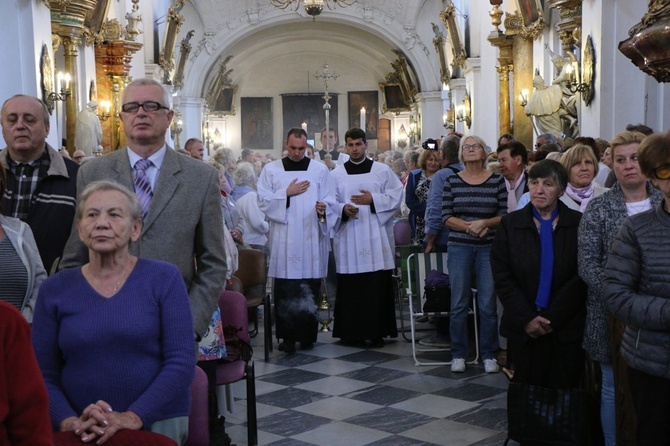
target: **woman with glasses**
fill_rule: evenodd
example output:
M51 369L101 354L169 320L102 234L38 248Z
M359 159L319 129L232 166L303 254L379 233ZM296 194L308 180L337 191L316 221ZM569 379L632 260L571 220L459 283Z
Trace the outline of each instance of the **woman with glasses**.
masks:
M628 217L650 209L662 202L662 194L651 185L642 173L638 161L638 151L640 144L646 136L638 132L625 131L616 135L610 143L613 156L613 168L618 181L611 189L593 200L587 208L581 221L579 233L579 275L587 283L588 289L587 315L583 348L592 360L599 362L602 376L601 393L601 419L606 445L611 446L616 443L616 434L613 359L607 309L605 304L602 286L604 271L614 239L624 220ZM620 356L614 352L615 360Z
M418 163L419 169L412 171L408 177L406 187L406 205L410 209L409 220L412 230L412 244L422 245L425 235L425 217L426 203L432 177L440 169L440 162L438 158L437 150L423 150L419 156Z
M628 378L637 421L636 438L638 446L667 443L670 433L670 313L670 282L668 275L670 262L670 132L662 134L653 134L643 139L638 152L638 163L643 174L650 178L663 195L663 201L650 210L627 218L623 223L614 240L604 272L603 283L603 294L607 307L615 316L626 324L620 353L629 365Z
M499 347L498 340L496 300L490 263L490 252L496 228L507 211L507 190L503 176L486 169L486 144L479 136L471 135L462 137L460 144L459 158L465 169L457 174L447 177L444 187L442 205L442 220L449 229L448 250L448 266L452 289L451 298L450 331L452 347L452 372L461 373L466 369L465 361L468 355L468 337L467 318L474 272L476 283L480 324L480 347L486 373L495 373L500 370L496 359Z

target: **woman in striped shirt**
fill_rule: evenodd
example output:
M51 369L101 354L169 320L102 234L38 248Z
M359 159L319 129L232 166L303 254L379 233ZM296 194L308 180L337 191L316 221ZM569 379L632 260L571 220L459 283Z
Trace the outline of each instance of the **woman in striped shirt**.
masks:
M450 231L448 243L448 266L452 288L451 299L450 330L452 349L452 359L451 372L465 372L465 360L468 355L468 339L467 318L474 272L476 283L480 324L480 341L481 351L486 373L495 373L499 371L496 357L499 350L496 300L490 263L490 252L496 228L507 211L507 192L503 176L485 169L487 153L486 144L479 136L469 135L462 138L460 143L459 158L466 169L446 179L443 192L442 219Z

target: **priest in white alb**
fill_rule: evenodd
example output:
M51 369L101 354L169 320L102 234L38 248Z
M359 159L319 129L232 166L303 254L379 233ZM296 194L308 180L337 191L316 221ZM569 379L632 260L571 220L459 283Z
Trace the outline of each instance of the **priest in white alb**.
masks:
M316 319L317 305L322 278L326 276L329 247L328 232L336 218L332 213L334 202L334 191L328 169L323 163L313 161L306 157L306 132L300 128L293 128L288 133L285 145L288 155L263 167L257 186L260 209L264 212L270 223L269 238L270 255L268 276L274 278L275 317L276 321L276 337L282 339L278 349L287 353L294 353L298 341L303 349L310 349L316 340L318 324Z
M354 127L345 134L345 141L350 160L335 168L331 174L336 191L334 248L337 272L337 294L335 306L333 337L340 338L343 343L361 345L367 342L373 347L384 346L384 337L397 337L392 274L395 267L394 259L393 216L400 206L403 186L399 179L387 165L366 158L367 144L365 131Z

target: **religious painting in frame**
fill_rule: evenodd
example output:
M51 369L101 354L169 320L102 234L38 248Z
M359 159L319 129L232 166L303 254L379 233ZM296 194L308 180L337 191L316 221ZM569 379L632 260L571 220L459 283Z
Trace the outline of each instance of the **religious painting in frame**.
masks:
M53 101L48 100L50 94L55 92L54 83L54 71L51 57L46 44L43 44L40 59L40 71L42 95L42 100L47 104L49 113L52 114L53 110Z
M218 116L229 115L236 115L236 110L234 106L234 102L235 94L237 90L237 86L229 85L224 85L220 90L216 96L214 102L213 113Z
M458 24L456 18L455 6L451 0L448 0L445 10L440 13L440 17L441 17L449 34L449 40L451 41L453 58L452 65L455 68L462 68L465 66L465 62L467 58L467 54L463 45Z
M300 128L304 122L307 128L308 141L317 139L315 134L320 132L325 126L325 111L323 108L325 102L322 93L314 94L282 94L282 111L283 127L282 140L285 140L286 135L290 129L295 127ZM331 92L329 119L329 125L337 130L338 116L338 107L337 94Z
M527 28L532 28L537 25L543 21L543 8L541 0L517 0L518 9L521 15L523 21L523 25Z
M112 1L110 0L98 0L94 9L90 10L87 14L84 21L84 25L90 29L95 33L100 33L102 25L106 20Z
M378 127L378 91L354 91L348 93L349 128L360 127L361 109L364 107L366 111L365 118L365 128L363 129L366 133L366 139L377 139Z
M242 148L249 148L255 150L273 150L273 118L272 103L273 101L271 97L241 97L241 124Z
M410 110L409 102L404 93L403 89L394 73L390 73L385 80L385 82L380 83L379 86L384 98L384 104L381 111L383 113L391 112L394 113L398 113Z

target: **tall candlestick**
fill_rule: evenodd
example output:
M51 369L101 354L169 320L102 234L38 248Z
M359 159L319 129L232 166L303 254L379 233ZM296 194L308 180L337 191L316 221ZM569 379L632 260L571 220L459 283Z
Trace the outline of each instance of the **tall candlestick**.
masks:
M362 107L360 110L360 127L364 132L366 129L366 111L365 107Z

